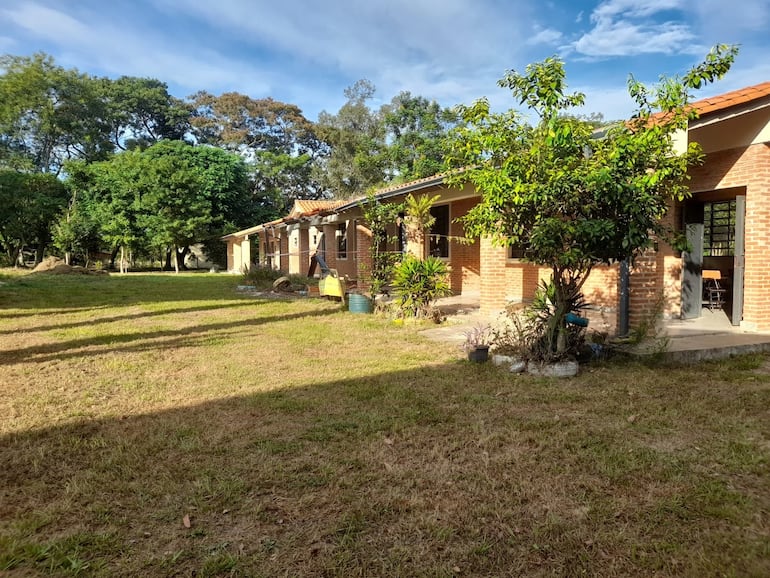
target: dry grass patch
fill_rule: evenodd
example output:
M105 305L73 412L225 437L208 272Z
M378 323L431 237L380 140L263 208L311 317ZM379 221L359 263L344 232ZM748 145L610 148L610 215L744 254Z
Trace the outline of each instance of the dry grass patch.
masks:
M378 318L343 313L332 303L310 300L283 302L249 299L235 292L236 278L209 275L137 276L101 278L6 278L0 291L0 414L9 417L0 423L0 568L10 574L91 575L305 576L593 575L598 576L770 576L770 381L766 357L757 356L693 367L597 366L566 382L535 379L461 361L458 350L421 339L415 327L396 327Z

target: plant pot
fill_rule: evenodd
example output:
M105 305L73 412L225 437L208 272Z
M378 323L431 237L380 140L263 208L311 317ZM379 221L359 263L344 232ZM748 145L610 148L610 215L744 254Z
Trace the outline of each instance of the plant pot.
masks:
M348 295L348 310L352 313L363 313L367 314L372 312L372 301L368 296L352 293Z
M526 368L526 362L519 358L514 356L496 354L492 356L493 363L497 366L504 366L508 368L511 373L522 373Z
M486 362L489 358L489 346L478 346L468 351L468 360L472 362L479 363Z
M573 377L577 375L579 366L577 361L561 361L559 362L547 363L543 364L529 362L527 369L528 373L538 376L563 378L566 377Z

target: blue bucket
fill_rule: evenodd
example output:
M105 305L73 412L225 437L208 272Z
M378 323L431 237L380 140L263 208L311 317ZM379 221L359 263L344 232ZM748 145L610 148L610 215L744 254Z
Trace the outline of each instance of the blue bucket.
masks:
M582 317L570 312L565 316L566 322L580 327L587 327L589 323L589 319Z
M372 300L365 295L350 293L352 294L348 294L348 310L352 313L372 313Z

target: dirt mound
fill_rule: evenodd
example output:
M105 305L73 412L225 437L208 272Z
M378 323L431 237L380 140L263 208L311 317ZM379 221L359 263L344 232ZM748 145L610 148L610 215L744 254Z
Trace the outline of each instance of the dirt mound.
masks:
M60 258L51 256L44 259L33 269L33 273L40 273L56 275L71 275L73 274L88 275L94 274L105 275L109 274L105 271L93 271L80 266L72 266L68 265Z

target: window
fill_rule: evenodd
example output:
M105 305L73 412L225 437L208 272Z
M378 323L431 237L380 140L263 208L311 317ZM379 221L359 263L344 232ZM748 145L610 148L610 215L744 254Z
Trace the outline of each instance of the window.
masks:
M449 258L449 248L450 218L449 205L431 206L430 213L436 219L429 232L429 254L434 257Z
M337 259L347 259L347 223L342 223L337 226L336 234L337 244Z
M704 230L703 255L707 257L728 256L733 256L735 248L735 222L736 200L704 202Z
M515 259L519 260L524 258L524 249L519 245L509 245L508 248L508 259Z

